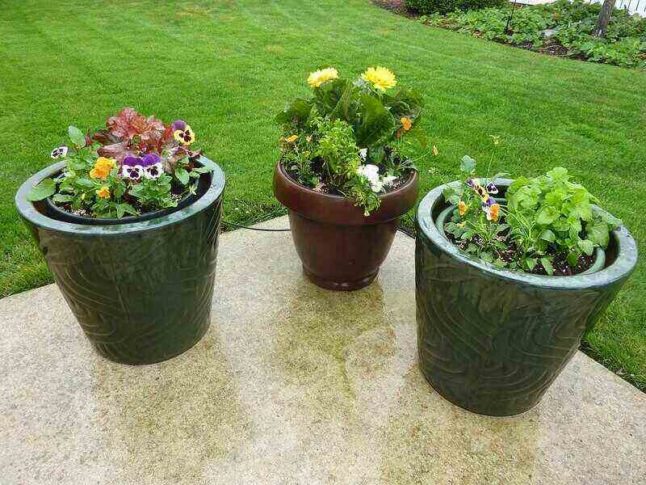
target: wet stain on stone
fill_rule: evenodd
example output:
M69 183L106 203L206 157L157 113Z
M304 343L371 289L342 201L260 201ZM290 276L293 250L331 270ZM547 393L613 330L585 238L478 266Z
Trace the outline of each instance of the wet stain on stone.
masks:
M405 377L405 385L400 391L400 397L393 410L383 437L386 451L383 456L382 479L388 483L397 483L522 484L531 482L536 467L539 432L539 415L536 409L516 418L498 418L477 415L461 409L440 397L426 382L416 364Z
M169 361L150 366L136 367L124 366L97 359L94 368L98 423L106 448L112 449L118 460L114 465L116 483L191 483L203 479L204 470L210 462L232 452L250 433L248 418L241 412L235 378L226 366L226 360L220 348L215 328L211 327L202 341L190 351Z

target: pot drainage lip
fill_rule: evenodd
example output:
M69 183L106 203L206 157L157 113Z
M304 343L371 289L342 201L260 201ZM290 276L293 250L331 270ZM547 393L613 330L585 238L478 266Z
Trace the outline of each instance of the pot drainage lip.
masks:
M205 157L201 157L202 162L213 167L211 184L207 191L192 204L182 209L160 217L139 222L130 222L121 224L97 225L80 224L62 221L46 216L36 209L33 203L26 198L32 187L44 179L51 176L65 167L65 162L61 162L48 166L31 177L21 185L15 197L15 204L20 215L31 223L38 227L59 232L89 236L102 235L107 236L141 232L160 228L180 222L204 210L213 204L222 194L226 184L225 176L220 166Z
M637 260L637 247L634 239L623 225L612 232L618 244L618 253L614 262L598 272L590 274L582 274L564 277L556 276L536 275L500 269L488 263L467 256L442 235L436 227L432 215L433 210L443 199L443 192L449 185L454 187L461 182L456 181L439 186L427 193L419 204L416 215L420 230L417 237L425 237L429 240L440 250L463 263L497 278L537 287L567 290L589 288L604 286L626 277L634 270ZM500 179L498 183L502 185L508 185L513 181L509 179Z

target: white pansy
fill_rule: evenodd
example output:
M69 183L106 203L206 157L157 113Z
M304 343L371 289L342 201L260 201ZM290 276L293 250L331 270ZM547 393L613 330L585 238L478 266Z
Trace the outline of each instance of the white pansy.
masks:
M357 168L357 174L367 179L371 186L372 192L378 193L384 190L384 188L393 184L393 182L398 178L394 176L379 176L379 167L371 164L365 164Z
M366 161L367 157L368 149L366 148L362 148L364 149L359 150L359 154L360 158L364 161Z

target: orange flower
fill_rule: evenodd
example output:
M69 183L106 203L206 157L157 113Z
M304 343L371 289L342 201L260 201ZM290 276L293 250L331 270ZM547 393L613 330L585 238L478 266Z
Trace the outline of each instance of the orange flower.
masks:
M500 205L496 203L489 207L489 208L487 212L487 219L494 222L497 222L499 218Z
M468 206L464 201L460 200L458 204L458 211L460 216L464 216L467 212L468 210Z
M410 118L406 117L402 117L400 120L403 128L406 132L410 130L412 127L412 122Z
M97 196L102 199L109 199L111 195L110 192L109 188L106 186L102 186L101 188L96 191Z
M99 157L96 161L94 166L89 174L91 179L99 179L103 180L107 178L113 168L115 167L116 163L114 159L103 157Z

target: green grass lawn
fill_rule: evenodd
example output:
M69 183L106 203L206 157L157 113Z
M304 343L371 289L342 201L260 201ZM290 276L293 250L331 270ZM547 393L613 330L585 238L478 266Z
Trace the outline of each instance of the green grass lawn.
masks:
M168 120L180 117L188 120L196 132L200 146L226 170L228 183L224 216L237 224L256 221L283 213L271 195L271 173L278 154L278 129L272 121L287 99L306 92L305 76L315 68L335 66L344 74L359 74L368 64L391 67L402 81L426 93L427 108L423 125L440 154L433 157L420 147L411 147L420 168L423 192L458 176L458 161L465 153L485 162L495 155L494 169L534 176L558 164L566 167L600 199L605 207L624 220L645 251L646 177L646 75L639 71L549 57L438 29L430 28L375 7L368 0L194 1L4 1L0 21L0 147L0 238L3 253L0 262L0 297L52 282L49 272L13 209L13 196L22 180L49 163L48 152L63 140L69 123L83 128L100 126L106 117L126 105ZM588 352L642 389L646 388L646 268L643 257L636 273L587 339ZM495 148L488 135L500 135L503 144Z

